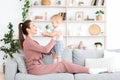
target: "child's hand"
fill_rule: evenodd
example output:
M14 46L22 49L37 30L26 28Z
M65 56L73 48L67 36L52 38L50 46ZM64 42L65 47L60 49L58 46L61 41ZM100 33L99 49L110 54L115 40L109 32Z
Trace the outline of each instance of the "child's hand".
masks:
M58 58L57 57L55 52L51 51L52 54L51 55L53 58L54 59Z

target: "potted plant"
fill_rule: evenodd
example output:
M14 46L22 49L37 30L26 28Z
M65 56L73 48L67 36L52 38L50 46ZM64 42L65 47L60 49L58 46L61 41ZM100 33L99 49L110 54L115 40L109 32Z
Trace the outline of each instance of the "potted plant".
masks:
M9 32L4 34L4 38L3 38L0 40L4 45L0 47L0 51L3 51L6 55L4 57L3 59L7 58L6 54L7 56L8 55L11 57L9 58L13 58L13 55L11 54L18 52L19 54L19 48L18 39L14 39L13 36L14 38L14 33L13 35L14 32L12 23L10 22L8 26L9 31L7 31Z
M102 16L104 13L104 11L103 10L99 10L95 12L96 16L96 20L102 20Z
M93 44L97 47L95 48L98 49L98 50L102 48L102 43L100 42L96 42Z

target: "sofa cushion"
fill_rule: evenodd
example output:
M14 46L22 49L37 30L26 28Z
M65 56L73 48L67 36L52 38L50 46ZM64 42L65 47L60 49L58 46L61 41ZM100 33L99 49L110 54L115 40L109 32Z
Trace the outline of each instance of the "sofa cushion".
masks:
M67 49L67 47L64 51L64 53L62 55L62 61L65 61L72 62L72 50L71 49Z
M88 58L102 58L104 54L102 53L105 51L101 50L73 50L73 63L78 64L84 66L85 66L85 59Z
M75 80L120 80L120 73L103 73L101 74L75 74Z
M64 51L62 55L62 61L65 61L72 62L72 50L70 49L66 49L68 48L64 49ZM51 55L44 55L43 58L43 62L46 64L52 64L53 63L53 59Z
M112 67L111 71L113 72L120 71L120 52L112 51L104 50L104 58L111 58L112 60L111 66L109 67Z
M120 52L120 49L107 49L107 51L118 52Z
M19 73L17 74L16 75L15 80L74 80L74 76L72 74L66 73L60 73L50 74L42 75L38 75L24 74Z
M112 61L112 59L110 58L99 58L97 59L93 58L95 59L91 58L87 58L85 61L85 66L91 68L104 69L106 71L108 71L110 68Z
M42 61L46 64L52 64L53 63L53 59L51 55L43 55Z
M24 55L21 53L19 54L17 53L13 55L18 65L18 70L22 73L27 73L27 71L24 59Z

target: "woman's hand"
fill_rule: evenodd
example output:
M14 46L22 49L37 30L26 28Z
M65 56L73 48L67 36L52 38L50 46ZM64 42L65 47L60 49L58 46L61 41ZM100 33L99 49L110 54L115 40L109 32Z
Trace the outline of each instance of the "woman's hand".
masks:
M48 37L49 35L50 34L46 32L42 32L42 36Z
M52 39L56 40L58 37L59 36L53 36Z

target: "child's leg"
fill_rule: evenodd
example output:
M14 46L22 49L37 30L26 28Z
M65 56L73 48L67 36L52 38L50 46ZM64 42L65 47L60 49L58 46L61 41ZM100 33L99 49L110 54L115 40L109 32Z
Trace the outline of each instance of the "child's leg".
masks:
M53 59L53 63L56 63L57 61L57 57L56 53L55 46L54 46L51 52L53 53L51 55Z
M64 45L63 41L57 41L55 48L56 53L57 57L57 62L61 62L62 61L62 57L61 59L64 49Z
M57 58L56 54L52 52L51 57L52 55L53 61L53 63L57 63Z
M57 63L57 58L56 54L53 54L53 61L54 59L53 63Z
M55 51L54 53L53 51L51 55L53 59L57 58Z
M61 62L61 57L58 56L54 53L50 54L52 55L54 62L54 63Z
M62 61L61 57L57 57L57 62L61 62Z

